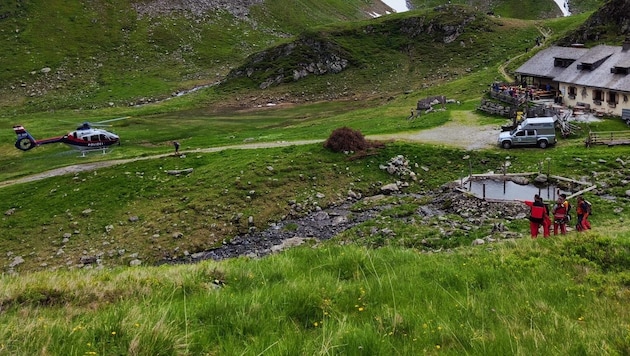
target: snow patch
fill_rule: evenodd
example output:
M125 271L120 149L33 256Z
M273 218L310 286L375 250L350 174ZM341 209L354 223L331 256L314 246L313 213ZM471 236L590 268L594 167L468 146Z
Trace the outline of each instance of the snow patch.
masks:
M563 16L570 16L571 14L569 10L568 1L569 0L554 0L562 12L563 14Z
M390 7L397 12L404 12L409 10L406 0L380 0L384 3ZM564 0L556 0L559 1L566 1Z

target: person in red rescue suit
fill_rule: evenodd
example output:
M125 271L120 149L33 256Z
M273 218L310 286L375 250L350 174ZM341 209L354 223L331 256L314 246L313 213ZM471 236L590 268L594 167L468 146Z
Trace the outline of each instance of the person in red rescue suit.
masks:
M560 195L553 210L554 222L554 235L557 235L559 229L561 234L566 234L566 225L568 221L568 214L569 204L566 198L566 194L560 194Z
M540 226L544 227L543 228L543 237L549 237L550 233L550 229L551 221L550 221L548 208L539 195L534 195L534 201L523 201L526 205L530 207L530 214L529 218L530 222L530 232L532 238L537 238L539 231Z
M589 213L588 204L582 196L578 196L577 201L577 206L576 210L577 220L576 227L577 231L583 231L591 229L591 225L588 219Z

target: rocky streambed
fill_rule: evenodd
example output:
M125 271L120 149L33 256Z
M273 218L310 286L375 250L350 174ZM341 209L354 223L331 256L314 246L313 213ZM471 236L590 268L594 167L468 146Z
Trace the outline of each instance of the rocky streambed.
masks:
M392 194L381 194L369 197L353 198L349 197L345 202L323 209L319 209L300 217L292 217L272 224L265 230L253 231L237 236L218 247L189 255L184 258L161 261L165 263L191 263L209 259L220 260L242 256L258 258L310 241L321 241L330 239L347 230L379 217L383 211L390 209L400 200L409 199L428 202L419 205L413 214L400 218L406 222L435 227L444 239L456 234L465 235L481 231L477 234L485 237L472 240L472 244L477 245L509 238L522 237L523 233L509 231L506 226L509 221L526 218L528 209L524 204L512 202L488 202L457 190L453 186L447 185L441 191L426 195L396 193ZM371 229L370 233L395 235L395 231L384 227ZM427 246L432 245L427 240Z

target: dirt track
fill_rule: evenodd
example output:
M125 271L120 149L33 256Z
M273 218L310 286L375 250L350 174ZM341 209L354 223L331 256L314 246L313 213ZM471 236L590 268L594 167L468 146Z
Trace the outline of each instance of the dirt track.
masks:
M500 130L494 125L480 126L474 123L475 119L471 113L463 112L456 112L456 117L450 122L442 126L427 130L420 131L416 133L401 133L397 134L369 136L368 139L379 140L401 140L409 142L420 142L460 148L468 150L481 149L490 147L495 143ZM0 182L0 188L17 184L35 181L62 175L94 170L141 160L154 159L172 155L172 153L126 159L95 162L74 165L58 168L17 179ZM310 144L324 141L322 140L302 140L300 141L283 141L263 143L251 143L239 145L215 147L181 152L184 154L217 152L228 149L255 149Z

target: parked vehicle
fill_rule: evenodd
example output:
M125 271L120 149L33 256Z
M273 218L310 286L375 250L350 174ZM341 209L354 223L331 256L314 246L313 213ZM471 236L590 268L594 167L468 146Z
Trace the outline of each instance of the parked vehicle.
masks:
M535 118L527 118L517 125L517 127L510 131L501 132L499 136L498 143L503 148L508 149L514 146L537 146L544 149L545 148L556 143L555 122L555 117L537 117Z

